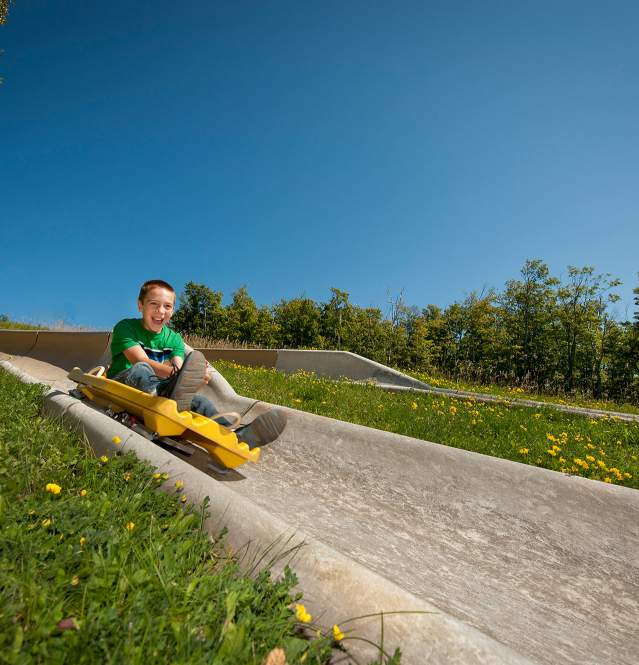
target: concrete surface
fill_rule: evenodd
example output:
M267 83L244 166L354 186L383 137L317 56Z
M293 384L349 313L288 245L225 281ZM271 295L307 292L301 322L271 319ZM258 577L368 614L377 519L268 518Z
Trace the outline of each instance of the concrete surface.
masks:
M375 599L399 598L406 606L383 605L382 610L413 608L408 599L440 612L420 619L439 617L443 623L415 625L407 615L394 618L390 635L406 648L406 663L569 663L589 665L636 663L639 646L639 492L570 476L299 412L289 409L289 426L278 443L264 449L259 465L245 465L225 481L203 480L203 491L215 491L220 484L229 490L230 504L255 506L258 525L247 522L242 533L260 543L262 520L301 534L381 580L372 596L365 576L350 585L348 573L319 573L313 585L314 563L308 563L303 583L313 607L325 609L326 617L342 619L358 608L375 606ZM240 411L248 421L268 406L234 394L226 382L214 380L204 390L221 409ZM12 358L11 365L30 372L56 373L28 358ZM349 590L346 594L333 593L334 586Z

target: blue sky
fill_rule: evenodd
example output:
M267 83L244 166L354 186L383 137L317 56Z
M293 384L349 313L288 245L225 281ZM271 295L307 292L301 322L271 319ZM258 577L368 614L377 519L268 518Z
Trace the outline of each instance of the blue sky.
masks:
M408 304L446 306L470 293L516 278L526 258L542 258L559 277L569 265L590 265L624 280L618 314L632 313L632 288L638 285L639 118L639 5L635 2L238 2L97 2L17 0L0 32L0 72L6 80L0 88L0 217L0 311L20 320L69 322L103 329L134 312L138 285L147 278L162 277L180 289L190 279L224 292L226 300L242 284L261 305L300 295L327 300L331 286L348 291L354 304L385 307L388 296L403 292Z

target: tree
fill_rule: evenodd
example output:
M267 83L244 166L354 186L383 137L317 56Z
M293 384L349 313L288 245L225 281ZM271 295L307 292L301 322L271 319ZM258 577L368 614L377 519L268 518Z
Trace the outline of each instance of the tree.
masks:
M6 24L7 20L10 2L12 0L0 0L0 25Z
M344 336L348 334L353 317L353 307L349 301L349 294L336 288L331 287L331 299L326 303L321 306L320 330L323 340L323 346L330 348L334 348L341 349Z
M273 308L273 319L276 326L276 339L279 344L287 348L315 347L319 346L320 338L319 332L321 315L319 306L311 299L299 297L288 301L283 300Z
M552 321L555 314L555 293L554 288L559 282L556 278L551 277L547 265L538 259L527 259L521 271L521 280L509 280L506 284L506 289L499 299L507 339L505 352L509 355L510 368L518 383L526 383L534 379L539 389L551 372L549 360L552 343Z
M204 285L188 282L185 286L184 290L179 299L180 304L172 320L172 325L179 331L189 334L215 338L219 338L224 330L224 311L221 306L222 293L214 291Z
M593 266L587 266L580 268L568 266L568 283L560 287L557 292L558 304L558 317L563 331L564 347L564 389L569 392L574 389L576 376L578 352L591 327L601 324L602 315L605 311L604 303L613 302L618 299L618 295L608 292L613 288L621 284L620 280L612 278L610 274L603 274L595 275Z

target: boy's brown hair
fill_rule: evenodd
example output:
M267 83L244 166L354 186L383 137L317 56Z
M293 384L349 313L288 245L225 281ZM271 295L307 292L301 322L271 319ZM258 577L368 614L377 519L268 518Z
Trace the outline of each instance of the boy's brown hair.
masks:
M145 298L148 292L153 288L158 287L163 288L176 294L174 288L167 282L163 280L156 279L146 281L141 287L138 298L138 302L144 303Z

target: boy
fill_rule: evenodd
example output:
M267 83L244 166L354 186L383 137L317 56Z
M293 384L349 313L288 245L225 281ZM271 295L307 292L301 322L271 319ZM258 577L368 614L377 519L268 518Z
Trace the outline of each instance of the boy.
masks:
M107 377L134 387L150 394L163 396L176 400L178 411L192 410L208 417L214 416L218 412L207 397L196 393L199 388L209 380L206 373L207 363L202 353L194 350L187 356L181 335L167 326L174 312L176 296L173 286L162 280L149 280L143 284L139 292L138 303L141 319L125 319L117 323L113 330L111 345L112 362L107 371ZM280 409L274 409L259 416L249 425L236 429L238 440L248 443L250 448L262 446L278 438L286 424L286 416ZM220 424L229 425L228 421L219 419Z

